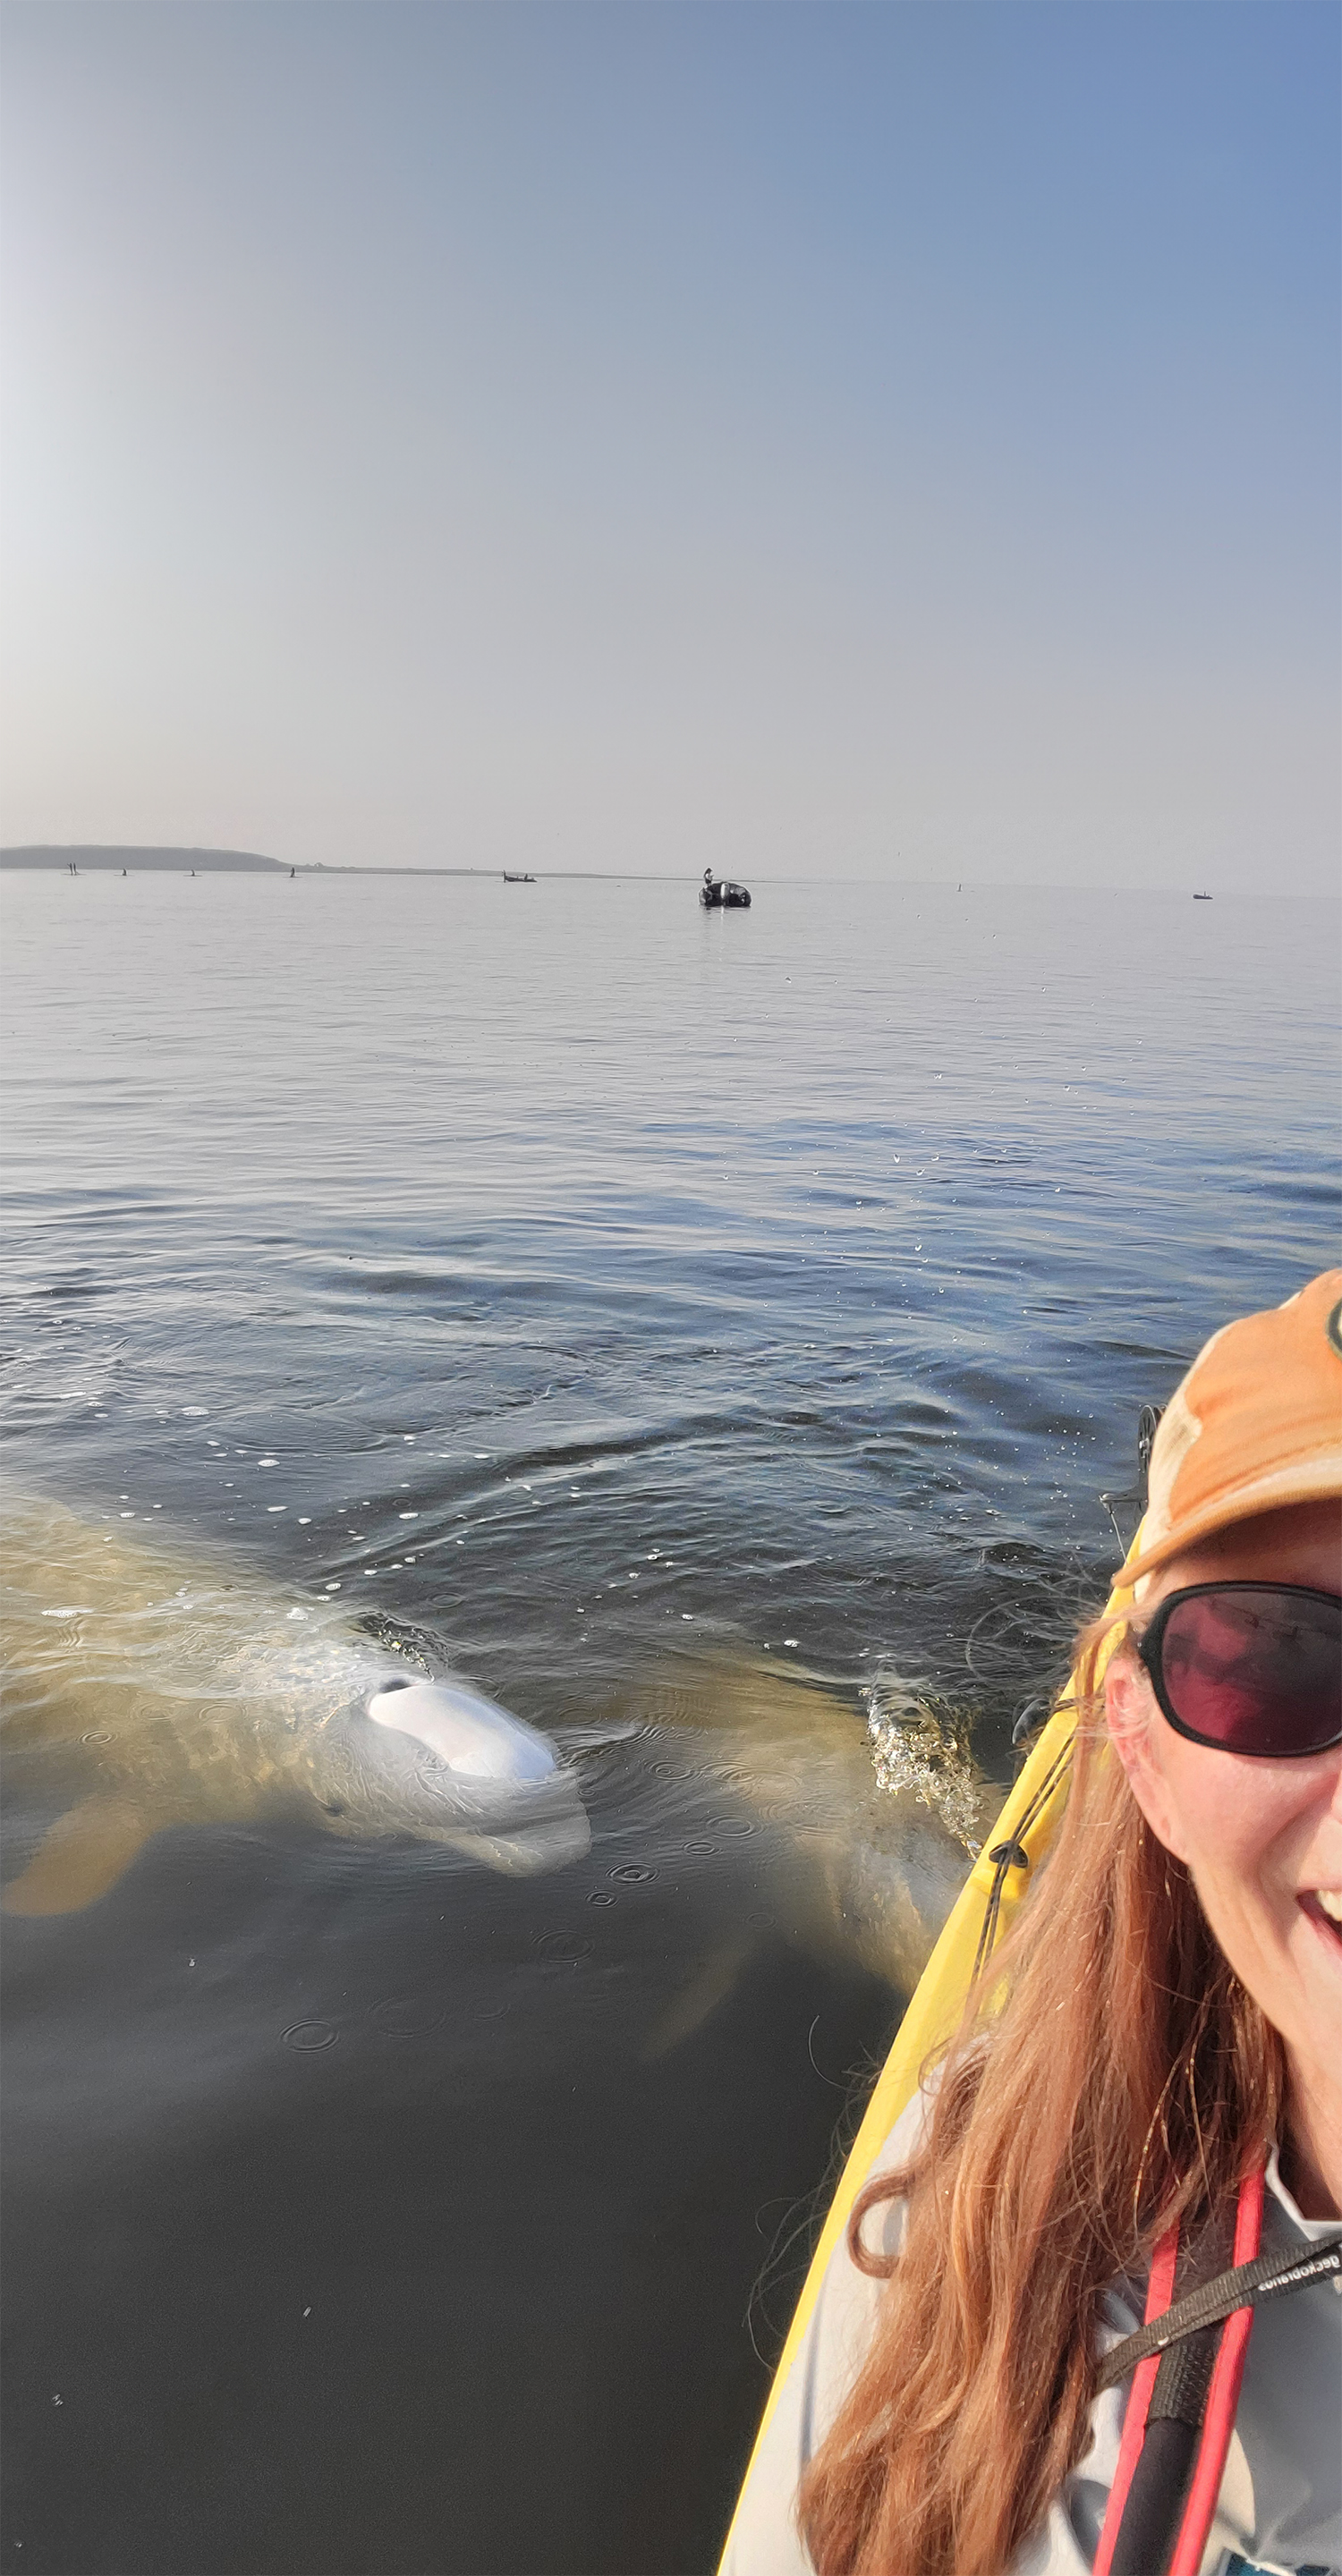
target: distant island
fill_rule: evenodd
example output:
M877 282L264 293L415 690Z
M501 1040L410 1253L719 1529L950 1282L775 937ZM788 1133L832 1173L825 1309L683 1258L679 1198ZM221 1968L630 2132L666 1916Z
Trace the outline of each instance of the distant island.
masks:
M430 868L396 865L377 867L280 861L254 852L201 848L125 845L42 845L16 846L0 849L0 869L86 870L123 871L147 870L203 874L209 872L262 872L286 876L311 874L414 875L458 877L498 877L498 868Z
M270 857L246 851L105 845L31 845L0 849L0 868L150 869L186 871L254 871L288 873L285 864Z

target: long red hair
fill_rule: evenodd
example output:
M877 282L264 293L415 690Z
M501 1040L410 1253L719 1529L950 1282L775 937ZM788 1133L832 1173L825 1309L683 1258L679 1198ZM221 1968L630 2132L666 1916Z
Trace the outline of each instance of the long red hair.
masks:
M818 2576L999 2576L1086 2449L1094 2384L1093 2335L1100 2293L1119 2273L1145 2263L1153 2243L1173 2222L1223 2207L1278 2124L1286 2077L1279 2039L1229 1967L1207 1925L1187 1870L1151 1834L1106 1736L1096 1686L1099 1621L1078 1639L1076 1670L1084 1678L1070 1795L1056 1844L1018 1924L986 1970L942 2069L926 2131L911 2164L868 2185L854 2208L849 2251L864 2272L890 2276L864 2366L801 2484L797 2514ZM876 2256L863 2246L863 2222L876 2205L907 2202L898 2257Z

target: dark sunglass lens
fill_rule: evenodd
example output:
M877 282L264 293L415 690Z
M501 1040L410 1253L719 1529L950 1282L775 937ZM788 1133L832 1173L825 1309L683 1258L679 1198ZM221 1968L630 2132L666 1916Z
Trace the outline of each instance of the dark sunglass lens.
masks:
M1196 1734L1224 1749L1252 1754L1301 1755L1336 1742L1342 1722L1342 1603L1284 1592L1228 1587L1176 1600L1165 1626L1161 1651L1162 1678L1174 1714Z

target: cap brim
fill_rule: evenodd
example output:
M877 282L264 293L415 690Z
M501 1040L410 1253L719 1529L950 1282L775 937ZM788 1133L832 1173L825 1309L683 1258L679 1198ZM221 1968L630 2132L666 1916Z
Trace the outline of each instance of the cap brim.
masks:
M1333 1448L1311 1460L1293 1462L1289 1469L1258 1478L1232 1489L1184 1521L1119 1570L1124 1586L1133 1586L1197 1544L1236 1523L1296 1504L1342 1498L1342 1451Z

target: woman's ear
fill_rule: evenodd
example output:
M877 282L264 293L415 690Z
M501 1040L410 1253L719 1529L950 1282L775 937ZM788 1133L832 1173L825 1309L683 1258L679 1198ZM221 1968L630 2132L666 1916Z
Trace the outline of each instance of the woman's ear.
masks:
M1105 1713L1109 1736L1134 1796L1148 1824L1166 1849L1182 1861L1188 1858L1174 1800L1159 1755L1159 1715L1147 1676L1126 1641L1112 1656L1105 1672Z

